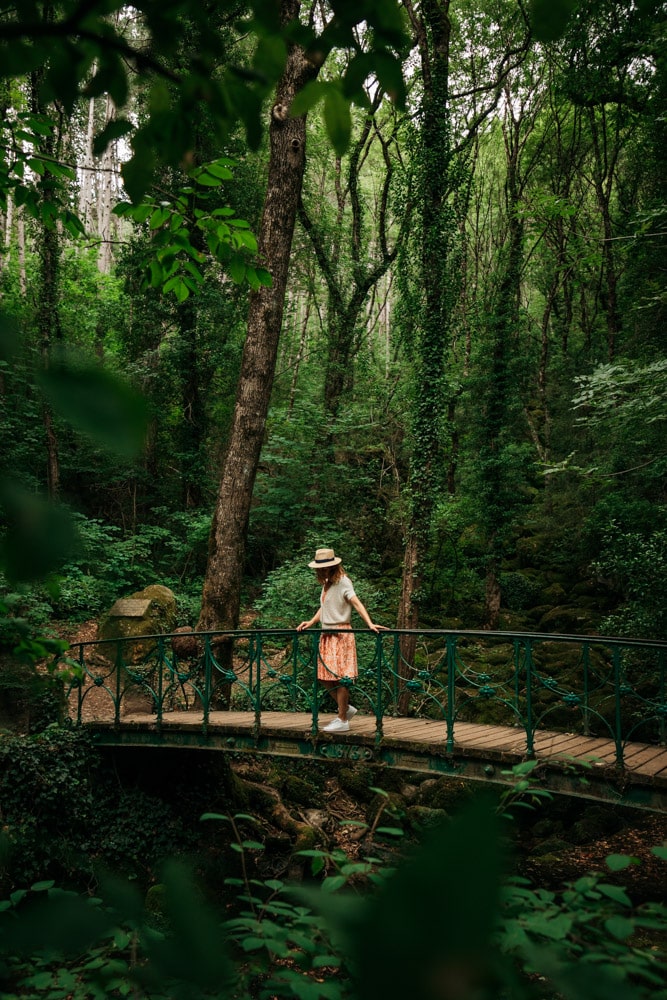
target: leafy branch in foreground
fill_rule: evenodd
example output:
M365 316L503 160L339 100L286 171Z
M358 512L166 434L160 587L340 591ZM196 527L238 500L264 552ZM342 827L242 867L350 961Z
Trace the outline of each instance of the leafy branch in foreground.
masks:
M222 265L231 279L239 285L246 280L253 290L271 285L271 275L265 268L251 264L249 257L257 252L257 241L246 221L236 217L233 209L211 198L224 181L231 179L233 162L227 158L220 158L189 171L189 183L181 187L172 198L155 199L147 196L137 204L122 202L114 208L114 214L148 226L151 239L151 255L147 268L146 285L161 287L165 293L173 293L180 303L196 292L204 280L201 268L207 258L204 247L212 258Z
M85 899L43 881L0 902L0 973L5 991L28 998L127 996L210 998L281 997L302 1000L404 1000L406 994L417 1000L543 997L545 985L566 998L645 1000L665 997L667 907L661 902L635 906L623 887L609 881L609 874L592 873L553 892L531 887L527 880L504 876L507 828L495 804L478 800L466 812L430 834L395 869L382 874L379 861L352 862L335 857L336 873L318 887L290 886L280 879L256 880L244 864L241 878L226 882L235 895L223 901L237 911L231 916L215 912L202 900L186 867L169 863L158 891L162 901L158 923L132 886L108 879L99 898ZM208 814L203 818L230 822L239 856L263 849L260 841L244 837L243 828L253 816ZM348 879L370 865L384 877L367 882L363 892L349 891ZM613 854L606 863L610 873L622 871L637 859ZM667 847L657 847L653 854L667 862Z

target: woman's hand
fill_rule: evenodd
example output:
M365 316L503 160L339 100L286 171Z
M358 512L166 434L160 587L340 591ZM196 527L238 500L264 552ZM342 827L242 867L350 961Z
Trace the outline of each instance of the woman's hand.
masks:
M308 621L303 621L298 625L296 630L299 632L304 630L308 628L312 625L312 622Z

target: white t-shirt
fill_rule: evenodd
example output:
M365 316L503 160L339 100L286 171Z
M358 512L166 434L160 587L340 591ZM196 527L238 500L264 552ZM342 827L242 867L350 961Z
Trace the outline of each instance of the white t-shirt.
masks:
M322 588L320 600L321 609L320 622L323 629L339 627L351 623L351 608L350 600L356 595L350 578L345 575L325 592Z

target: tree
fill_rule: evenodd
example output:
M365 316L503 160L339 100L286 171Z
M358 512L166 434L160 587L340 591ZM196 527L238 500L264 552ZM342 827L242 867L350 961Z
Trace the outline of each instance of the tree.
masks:
M266 193L258 237L258 254L271 273L272 285L251 292L248 317L248 328L241 366L234 413L213 520L198 629L235 628L238 622L248 520L270 399L282 321L291 247L304 174L306 136L305 115L294 114L293 103L298 93L315 80L321 64L315 64L301 45L292 42L272 106L269 130L270 152ZM281 6L281 23L284 28L298 18L303 5L295 0L284 0ZM312 19L315 9L311 7L309 13Z
M390 213L390 195L396 165L396 126L381 120L379 113L385 103L385 96L381 88L377 87L349 153L344 177L341 160L337 158L335 166L335 217L329 228L321 205L314 211L306 207L302 198L299 205L299 219L310 241L327 287L326 340L323 398L328 423L327 435L330 439L345 390L350 387L352 356L360 313L369 296L395 260L399 245L409 225L411 210L409 198L403 205L402 219L398 223ZM370 224L365 219L369 207L363 189L362 169L369 159L375 143L380 147L384 174L375 166L372 179L379 188L379 195ZM392 227L396 229L391 247L389 237Z
M444 434L447 422L452 420L456 393L450 355L465 267L463 260L463 229L470 193L469 154L475 135L496 109L508 72L524 58L530 40L520 11L518 28L512 29L512 17L503 6L486 8L481 19L464 5L454 22L454 5L444 0L430 0L419 8L406 1L420 56L422 99L416 160L419 222L416 231L419 256L413 259L411 287L403 290L409 325L413 326L414 366L413 452L411 459L409 490L409 516L405 531L405 550L398 628L415 629L417 625L434 507L444 485ZM480 20L487 26L489 46L483 50L484 72L468 53L475 50L471 37L480 30ZM402 672L408 676L414 657L414 637L407 635L402 640ZM472 65L470 85L464 83L469 61ZM402 707L407 708L407 694L403 694ZM453 79L457 84L457 95L452 94ZM500 21L503 31L492 30ZM452 130L455 116L459 132Z

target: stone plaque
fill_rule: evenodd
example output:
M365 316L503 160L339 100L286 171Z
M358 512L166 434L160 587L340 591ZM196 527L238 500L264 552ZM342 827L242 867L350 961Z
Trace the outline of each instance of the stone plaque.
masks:
M151 604L151 600L125 599L118 599L108 613L110 617L125 617L140 618L144 616Z

